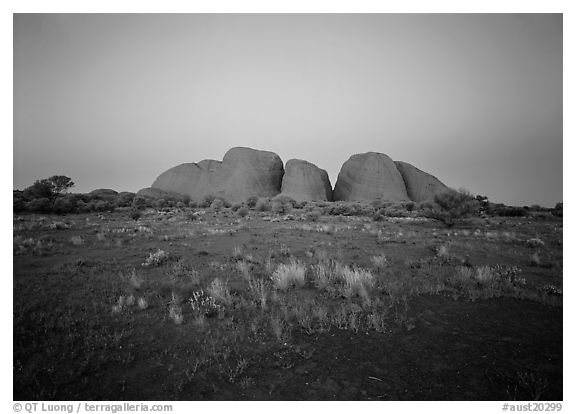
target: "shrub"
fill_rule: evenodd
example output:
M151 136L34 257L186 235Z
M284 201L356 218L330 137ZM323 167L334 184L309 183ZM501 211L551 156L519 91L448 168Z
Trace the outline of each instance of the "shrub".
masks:
M155 253L150 253L143 264L142 265L143 267L147 267L158 266L164 263L168 260L168 253L167 253L162 250L158 249Z
M381 221L377 219L378 216L382 217L405 217L409 216L409 215L403 205L388 205L378 209L378 210L373 217L375 221Z
M315 209L315 210L308 212L305 216L306 220L314 222L318 221L322 214L320 211Z
M41 180L37 180L32 186L25 188L23 194L25 198L29 200L46 198L51 199L54 195L53 188L49 181L45 179Z
M196 201L192 200L188 202L188 207L191 208L196 208L198 207L198 203Z
M166 200L162 198L160 198L154 201L154 207L158 209L161 209L166 206Z
M70 238L70 242L75 246L80 246L84 244L84 239L80 236L73 236Z
M60 197L55 200L53 207L54 212L58 214L62 214L71 213L75 211L77 202L75 197L63 196L65 197Z
M179 208L177 209L182 210L186 208L186 204L184 202L180 201L176 203L176 208Z
M296 202L295 200L288 196L280 194L273 198L271 207L273 212L277 214L285 214L291 211L294 206Z
M210 208L215 211L219 211L224 207L224 203L222 199L217 198L215 199L214 199L210 205Z
M506 206L503 204L498 204L490 207L486 209L486 212L491 215L505 217L523 217L528 214L528 210L522 207Z
M76 209L78 213L87 213L90 211L88 205L84 200L80 199L76 201Z
M375 210L372 206L368 205L364 205L357 203L343 202L337 202L331 203L325 206L324 210L324 214L332 215L353 216L365 216L373 214Z
M438 194L434 198L434 202L437 207L430 208L425 211L425 215L430 218L441 222L447 226L450 227L462 220L465 219L478 212L478 202L472 195L465 191L448 190L448 191Z
M43 213L47 213L51 212L52 208L52 203L50 199L45 197L41 198L38 198L34 199L27 203L26 208L28 210L32 212Z
M116 207L130 207L135 197L135 193L129 192L121 192L117 197L115 203Z
M259 201L258 197L254 196L251 196L246 199L246 204L249 208L253 208L257 205L258 199Z
M104 212L105 211L111 210L113 209L113 205L111 202L103 200L93 200L88 204L93 206L92 211Z
M305 283L305 265L293 259L287 264L280 264L271 277L273 283L276 288L285 291L292 285L302 287Z
M13 209L14 213L18 213L26 210L26 204L25 199L22 192L18 191L13 191Z
M271 209L270 202L267 198L260 198L257 203L255 207L256 210L261 212L268 211Z
M526 244L530 247L534 248L538 247L542 247L544 246L544 242L539 238L532 238L528 240L527 239Z
M248 215L249 211L246 207L240 207L242 208L238 209L237 214L239 217L246 217Z
M136 209L132 207L130 210L130 218L134 220L138 220L142 215L142 214L141 210Z
M308 204L307 201L304 200L299 202L297 201L294 202L293 208L298 209L304 209L307 205Z
M137 210L141 210L145 209L147 205L147 201L145 197L139 196L135 196L132 203L132 208Z
M209 194L209 195L204 196L203 200L199 205L200 208L209 208L215 199L216 197L213 195Z
M556 216L557 217L563 217L563 204L562 202L558 202L552 211L552 215Z

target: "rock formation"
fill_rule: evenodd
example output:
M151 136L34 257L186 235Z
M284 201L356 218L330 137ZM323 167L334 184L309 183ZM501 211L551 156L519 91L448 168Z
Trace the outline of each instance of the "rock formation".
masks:
M409 198L415 202L419 202L431 199L437 194L450 189L446 186L435 177L422 171L408 163L399 161L396 161L395 164L400 173L403 178Z
M202 200L207 194L222 197L231 202L244 201L248 196L269 197L279 194L283 173L284 173L282 160L273 152L255 150L248 148L237 147L229 150L225 155L222 162L211 160L204 160L198 163L189 163L180 165L170 169L160 175L152 185L152 188L187 195L194 200Z
M418 202L430 199L435 195L449 189L435 177L405 162L396 162L383 153L369 152L351 156L342 167L333 191L326 171L307 161L292 159L287 162L284 170L282 161L279 156L272 152L237 147L229 150L221 161L211 160L182 164L165 171L154 182L151 187L140 190L137 195L176 200L184 199L188 196L191 200L202 201L206 195L221 197L231 202L243 202L250 196L263 197L272 197L280 193L291 197L298 201L355 201L366 202L377 201L404 202L413 201ZM103 192L111 190L97 190Z
M403 179L394 162L391 158L384 154L372 152L361 154L357 154L352 156L344 163L339 174L334 190L333 197L335 201L361 201L368 202L376 200L387 201L410 201L406 189Z
M298 201L332 201L332 189L327 172L311 163L303 160L292 159L286 162L284 175L282 180L281 193L291 197Z

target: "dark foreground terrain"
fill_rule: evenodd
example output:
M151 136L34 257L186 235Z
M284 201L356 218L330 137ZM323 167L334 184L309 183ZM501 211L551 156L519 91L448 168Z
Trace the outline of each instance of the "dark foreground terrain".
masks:
M149 211L136 221L123 212L60 216L14 215L14 400L300 400L344 399L349 400L562 400L562 268L562 219L498 218L475 219L449 230L425 218L391 218L376 222L367 217L311 216L296 210L285 216L253 211L241 219L230 210L218 211Z

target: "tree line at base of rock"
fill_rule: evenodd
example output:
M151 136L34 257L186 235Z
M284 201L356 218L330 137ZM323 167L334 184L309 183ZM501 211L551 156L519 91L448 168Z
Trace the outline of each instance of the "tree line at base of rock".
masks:
M128 213L130 217L137 220L145 209L170 210L188 210L203 209L216 212L228 210L240 217L245 217L250 210L283 215L298 211L304 211L308 219L315 221L323 215L368 216L377 221L390 217L425 217L439 222L449 227L465 219L476 216L499 216L516 217L529 216L537 218L539 214L544 218L551 215L562 218L563 204L559 203L552 209L535 206L516 207L492 203L484 196L475 196L464 190L448 190L438 194L431 200L419 203L411 202L387 202L379 199L371 202L316 202L298 201L289 196L282 194L272 197L262 197L250 196L243 201L231 202L221 197L209 194L200 201L191 200L190 197L178 195L173 197L157 198L139 195L132 192L118 192L108 189L99 189L86 194L65 193L75 184L68 177L57 176L67 178L56 180L61 186L46 185L55 182L54 178L39 180L23 191L13 190L13 208L15 213L70 214L78 214L96 212L121 212ZM194 215L189 216L194 219Z

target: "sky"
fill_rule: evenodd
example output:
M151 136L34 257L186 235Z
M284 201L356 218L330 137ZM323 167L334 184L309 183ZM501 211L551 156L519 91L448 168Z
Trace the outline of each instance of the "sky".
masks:
M437 177L448 186L488 196L491 201L509 204L553 206L562 200L562 14L258 14L162 14L158 15L70 14L14 14L14 85L13 188L22 190L37 179L66 174L76 183L75 192L87 192L100 187L132 192L149 186L160 173L178 164L209 159L221 160L227 150L236 146L273 151L285 162L293 158L307 160L328 171L333 187L342 164L353 154L372 151L385 153L395 160L405 161Z

